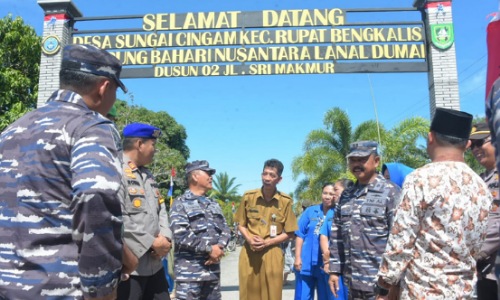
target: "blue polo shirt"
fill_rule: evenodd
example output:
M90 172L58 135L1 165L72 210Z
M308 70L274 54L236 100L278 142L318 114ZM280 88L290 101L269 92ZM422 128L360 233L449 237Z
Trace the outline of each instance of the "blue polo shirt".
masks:
M321 252L319 240L320 230L325 222L329 222L331 228L334 212L333 208L329 209L325 217L323 213L323 204L319 204L308 207L304 212L300 218L298 224L299 229L294 233L299 237L303 239L302 251L301 252L302 268L300 274L307 275L312 275L313 266L323 266L321 255Z

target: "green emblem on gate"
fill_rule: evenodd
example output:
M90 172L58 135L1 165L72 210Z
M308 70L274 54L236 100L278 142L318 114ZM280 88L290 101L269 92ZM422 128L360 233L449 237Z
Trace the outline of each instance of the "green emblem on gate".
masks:
M431 32L432 44L439 49L445 50L451 47L454 42L454 38L453 23L448 23L446 24L435 24L431 25Z

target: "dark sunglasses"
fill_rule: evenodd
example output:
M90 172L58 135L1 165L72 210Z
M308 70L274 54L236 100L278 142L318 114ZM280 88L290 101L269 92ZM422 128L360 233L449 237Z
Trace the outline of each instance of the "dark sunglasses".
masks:
M474 149L476 147L481 147L486 143L491 142L491 139L482 139L478 140L471 140L471 142L470 149Z

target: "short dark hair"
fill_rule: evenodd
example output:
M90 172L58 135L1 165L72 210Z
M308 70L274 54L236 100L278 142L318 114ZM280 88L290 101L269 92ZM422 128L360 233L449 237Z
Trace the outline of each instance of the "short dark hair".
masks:
M67 69L61 69L59 74L60 78L60 89L67 89L75 92L81 95L85 95L89 94L96 85L98 83L104 79L111 80L109 78L88 73Z
M327 182L329 183L324 184L321 189L322 191L325 187L329 186L333 186L332 187L336 184L332 182Z
M132 137L128 137L130 138L124 138L122 143L123 149L124 151L128 151L133 149L134 144L139 140L146 140L142 138Z
M442 134L434 131L435 136L438 144L444 146L449 146L457 148L464 148L466 147L468 142L468 138L459 138L459 137Z
M281 177L284 168L283 163L276 159L270 159L266 161L265 161L263 170L264 169L267 167L273 168L277 168L276 169L279 177L280 175Z

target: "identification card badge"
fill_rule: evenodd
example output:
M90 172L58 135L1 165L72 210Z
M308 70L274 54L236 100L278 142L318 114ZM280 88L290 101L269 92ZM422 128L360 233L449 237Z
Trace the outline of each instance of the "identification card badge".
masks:
M274 225L270 225L270 237L273 238L277 236L277 226L273 224ZM277 222L276 221L276 215L273 213L271 217L272 224L273 223Z
M275 225L271 225L270 228L270 237L274 238L275 237L277 236L277 226Z

